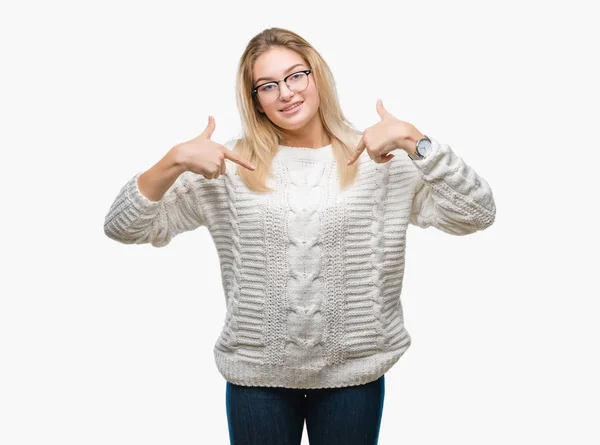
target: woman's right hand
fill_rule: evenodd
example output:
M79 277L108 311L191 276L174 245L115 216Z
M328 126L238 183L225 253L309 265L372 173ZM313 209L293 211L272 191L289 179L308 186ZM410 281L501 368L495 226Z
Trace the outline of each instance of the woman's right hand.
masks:
M210 139L215 128L215 122L213 117L209 115L209 122L205 130L198 136L188 141L175 145L178 152L178 157L186 170L202 175L208 179L215 179L226 173L226 168L225 159L228 159L250 170L255 170L254 166L248 162L240 158L238 154L222 145L215 142Z

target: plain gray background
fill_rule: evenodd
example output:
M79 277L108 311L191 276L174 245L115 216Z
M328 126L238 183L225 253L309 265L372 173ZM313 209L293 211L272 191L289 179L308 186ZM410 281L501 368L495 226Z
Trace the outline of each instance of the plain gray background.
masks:
M249 39L269 26L288 28L302 35L321 53L334 73L343 111L360 130L379 122L375 104L380 97L389 112L449 146L491 184L498 209L495 224L485 231L460 238L432 229L409 228L402 299L406 326L413 339L410 349L386 375L386 397L379 444L599 444L598 286L597 225L598 98L597 28L590 2L505 1L501 3L372 1L363 4L342 2L148 2L120 1L92 2L9 2L0 7L2 150L2 286L0 304L0 444L226 444L225 381L215 367L212 349L224 321L225 307L217 253L206 227L178 236L166 248L115 243L103 234L103 220L119 189L135 172L151 167L174 145L204 131L209 113L216 119L215 141L222 143L242 130L235 102L235 67Z

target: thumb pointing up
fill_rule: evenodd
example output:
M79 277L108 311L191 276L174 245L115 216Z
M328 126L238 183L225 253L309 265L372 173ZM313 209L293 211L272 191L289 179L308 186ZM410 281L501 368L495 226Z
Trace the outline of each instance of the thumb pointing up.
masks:
M382 120L386 118L386 117L390 117L391 115L384 107L382 103L381 99L378 99L376 106L377 111Z
M188 141L186 142L192 142L194 143L199 142L202 140L210 139L215 129L215 123L214 118L213 116L209 116L208 123L206 127L202 133Z
M215 129L216 125L214 119L214 117L209 115L207 127L205 129L201 134L200 137L210 139Z

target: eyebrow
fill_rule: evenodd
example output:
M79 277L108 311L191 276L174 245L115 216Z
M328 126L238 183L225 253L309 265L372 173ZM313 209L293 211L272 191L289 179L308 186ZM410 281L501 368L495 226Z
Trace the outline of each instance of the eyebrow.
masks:
M304 66L304 64L302 63L298 63L288 68L284 73L285 74L289 72L295 68L299 66ZM260 77L254 82L257 83L262 80L272 80L275 78L269 77Z

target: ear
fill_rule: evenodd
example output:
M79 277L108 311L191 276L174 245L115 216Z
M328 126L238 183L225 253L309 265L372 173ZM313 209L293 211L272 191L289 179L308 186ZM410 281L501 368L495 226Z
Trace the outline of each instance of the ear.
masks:
M264 111L261 105L260 104L256 104L256 108L258 112L259 110L259 112L264 114Z

